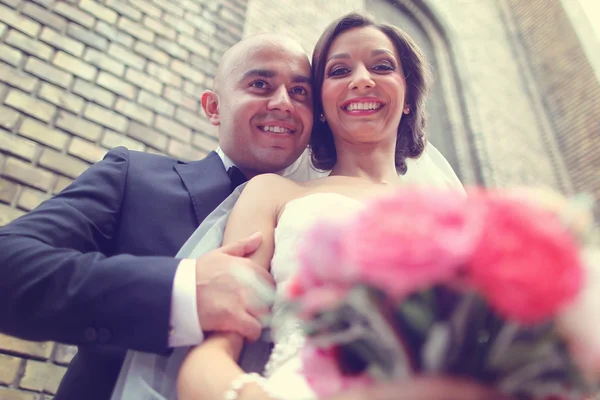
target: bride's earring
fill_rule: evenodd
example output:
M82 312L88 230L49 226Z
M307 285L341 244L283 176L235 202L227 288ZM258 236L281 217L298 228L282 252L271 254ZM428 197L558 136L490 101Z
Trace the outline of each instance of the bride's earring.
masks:
M319 119L321 122L325 123L326 121L325 117L323 113L321 113Z
M406 106L403 111L404 114L409 114L410 112L410 107Z

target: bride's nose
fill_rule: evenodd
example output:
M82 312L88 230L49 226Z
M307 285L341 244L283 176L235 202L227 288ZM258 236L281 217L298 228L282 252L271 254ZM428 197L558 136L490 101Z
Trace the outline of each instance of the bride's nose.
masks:
M351 77L349 85L349 90L360 90L371 89L375 87L375 83L371 76L371 74L369 71L364 65L359 65L354 71Z

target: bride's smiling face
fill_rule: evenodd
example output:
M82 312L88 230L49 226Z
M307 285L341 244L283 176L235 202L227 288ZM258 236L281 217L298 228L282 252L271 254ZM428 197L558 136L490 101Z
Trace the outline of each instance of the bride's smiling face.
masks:
M377 28L369 26L351 29L339 35L333 42L328 52L322 89L322 101L325 118L331 129L336 141L364 142L371 143L389 139L395 142L399 124L405 108L406 83L398 52L390 39Z

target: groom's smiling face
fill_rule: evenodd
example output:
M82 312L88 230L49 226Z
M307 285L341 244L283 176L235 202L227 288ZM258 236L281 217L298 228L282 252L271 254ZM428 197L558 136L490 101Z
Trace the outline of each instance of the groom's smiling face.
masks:
M257 35L238 43L223 58L216 78L214 92L208 92L208 96L214 96L214 103L211 108L210 98L202 103L212 123L219 126L220 145L224 152L250 177L257 174L268 172L276 172L292 164L307 147L312 127L312 100L309 62L305 52L297 43L292 40L272 35Z

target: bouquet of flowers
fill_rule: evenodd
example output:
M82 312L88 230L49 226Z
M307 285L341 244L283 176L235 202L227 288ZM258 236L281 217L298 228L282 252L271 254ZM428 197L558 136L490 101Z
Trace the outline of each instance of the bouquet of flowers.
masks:
M324 221L316 225L303 237L299 251L301 266L288 293L289 311L301 319L307 339L303 349L303 373L316 393L321 396L384 379L407 377L416 374L440 374L468 378L495 388L502 393L521 400L582 399L600 389L600 249L594 246L595 230L590 197L580 196L568 199L545 190L474 190L466 197L459 193L418 189L404 189L394 195L375 200L352 220L343 223Z

